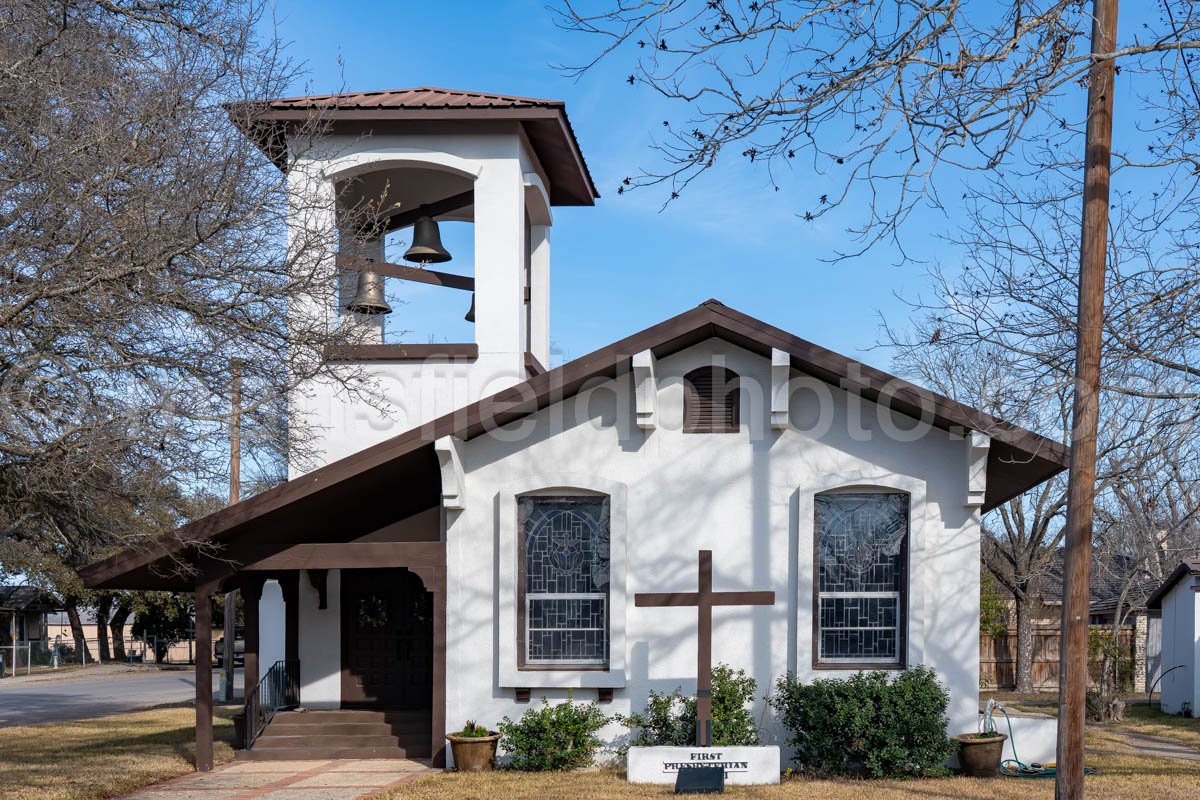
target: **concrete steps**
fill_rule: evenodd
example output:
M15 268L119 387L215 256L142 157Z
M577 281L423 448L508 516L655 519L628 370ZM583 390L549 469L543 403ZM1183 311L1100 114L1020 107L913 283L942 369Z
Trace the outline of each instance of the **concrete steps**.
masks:
M335 710L331 711L280 711L257 739L252 750L238 751L237 758L243 760L418 758L430 758L430 714L426 711L382 710Z

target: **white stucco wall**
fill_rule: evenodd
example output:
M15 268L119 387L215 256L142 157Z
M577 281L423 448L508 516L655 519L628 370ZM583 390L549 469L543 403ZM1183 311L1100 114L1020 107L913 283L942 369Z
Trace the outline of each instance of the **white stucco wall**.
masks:
M1200 682L1196 668L1200 661L1200 632L1196 623L1200 618L1200 594L1192 589L1197 582L1195 578L1185 577L1170 590L1162 600L1162 654L1161 669L1164 675L1160 684L1161 708L1165 713L1178 714L1186 703L1194 715L1200 713Z
M260 677L276 663L285 659L285 605L281 588L277 580L269 580L264 583L259 603L259 663Z
M511 686L532 686L534 697L563 698L568 687L615 686L614 702L603 708L610 715L640 708L650 690L695 689L695 609L638 609L631 604L634 592L695 590L697 550L714 550L714 590L775 590L775 607L714 609L714 660L748 670L764 693L788 670L808 679L847 673L812 669L813 494L837 487L892 487L912 494L907 662L932 666L951 691L951 732L975 730L978 711L978 612L979 508L967 506L967 442L937 429L898 443L913 421L877 415L875 406L814 380L794 393L788 430L771 430L763 387L770 387L770 360L715 339L657 362L657 428L646 433L635 425L630 377L600 382L574 399L545 409L522 423L467 442L463 447L467 508L447 514L447 725L452 728L469 717L492 726L504 716L518 717L528 706L514 702ZM624 520L613 503L614 542L623 526L627 559L623 639L614 625L613 668L609 673L516 672L512 607L517 589L508 577L514 568L515 495L550 488L578 488L623 496ZM693 367L710 364L714 356L747 379L739 434L681 434L683 375ZM577 699L595 699L594 690L580 688ZM620 601L614 583L614 623Z
M340 606L341 569L329 569L327 579L327 609L319 609L319 595L309 580L306 571L302 571L299 580L299 618L300 698L303 706L315 709L339 708L341 699L340 688L341 651Z
M450 271L473 272L476 285L475 341L480 355L470 362L365 362L358 365L366 375L376 404L366 404L328 381L308 381L290 395L290 420L317 426L316 439L305 449L313 454L305 463L292 463L290 477L351 454L526 379L524 353L529 350L546 366L549 361L550 212L544 174L517 122L456 128L413 125L407 132L376 131L370 136L330 135L313 147L298 148L299 160L288 176L294 209L290 221L291 241L308 243L306 258L315 258L334 282L337 271L333 263L338 237L332 189L336 182L377 169L397 170L402 181L405 167L448 172L470 181L474 194L474 265L460 265ZM346 324L348 313L342 308L323 308L314 303L293 308L293 318L315 319L331 326ZM528 310L525 298L528 273L532 280Z

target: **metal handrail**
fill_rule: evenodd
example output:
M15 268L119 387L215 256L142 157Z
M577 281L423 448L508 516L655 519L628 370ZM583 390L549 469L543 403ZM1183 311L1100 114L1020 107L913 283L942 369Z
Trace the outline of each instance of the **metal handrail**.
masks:
M260 735L269 724L278 711L299 706L299 660L279 660L271 667L247 695L244 708L245 730L244 748L249 750Z

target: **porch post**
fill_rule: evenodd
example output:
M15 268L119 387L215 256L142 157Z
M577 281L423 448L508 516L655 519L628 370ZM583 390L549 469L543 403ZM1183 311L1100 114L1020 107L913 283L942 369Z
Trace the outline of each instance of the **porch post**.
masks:
M244 642L243 701L249 701L250 693L258 683L260 670L259 661L260 638L259 633L259 604L265 579L258 575L243 576L241 588L244 606Z
M295 570L281 574L279 580L285 605L285 660L294 661L299 659L298 650L298 630L299 626L298 605L299 571Z
M201 772L211 771L213 767L213 717L212 666L212 614L211 599L214 586L210 584L196 585L194 596L196 646L195 663L196 769Z
M435 578L431 587L433 595L433 676L431 722L431 745L432 766L437 767L446 767L445 745L446 687L446 572L445 565L433 569Z

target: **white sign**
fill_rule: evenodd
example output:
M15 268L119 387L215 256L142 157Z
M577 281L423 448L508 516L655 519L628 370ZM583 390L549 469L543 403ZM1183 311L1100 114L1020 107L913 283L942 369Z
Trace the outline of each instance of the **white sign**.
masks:
M777 746L736 746L728 747L631 747L628 754L627 776L628 782L674 785L679 771L688 768L718 766L724 769L726 785L745 785L778 784L780 779L780 752Z

